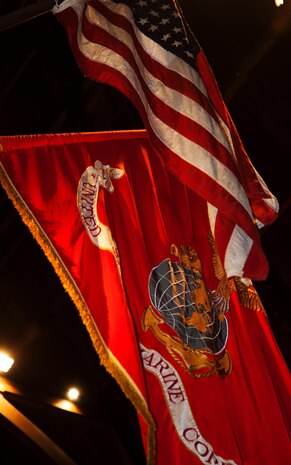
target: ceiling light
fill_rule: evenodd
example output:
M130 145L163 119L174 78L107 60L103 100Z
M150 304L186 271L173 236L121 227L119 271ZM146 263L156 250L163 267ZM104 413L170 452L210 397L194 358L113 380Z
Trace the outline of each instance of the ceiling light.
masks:
M284 4L284 0L275 0L275 3L277 7L278 7Z
M80 414L81 412L78 407L77 405L70 401L69 400L61 399L62 400L58 400L53 403L54 406L63 410L65 410L74 413L78 413Z
M8 372L12 365L13 365L14 361L12 358L5 353L4 352L0 352L0 371L4 372Z
M79 390L76 388L73 387L69 389L67 393L67 396L71 401L76 400L79 398Z

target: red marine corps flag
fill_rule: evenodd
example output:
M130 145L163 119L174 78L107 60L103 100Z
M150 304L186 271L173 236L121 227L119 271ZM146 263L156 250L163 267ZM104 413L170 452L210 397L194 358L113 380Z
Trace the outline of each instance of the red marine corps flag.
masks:
M227 278L219 255L209 219L207 202L168 171L163 161L153 149L146 131L87 134L3 137L0 141L1 182L32 233L42 247L79 311L102 363L117 381L138 412L148 464L165 465L286 465L290 456L288 425L290 418L290 375L274 338L260 301L249 279L237 277Z
M276 201L248 159L202 51L190 31L176 2L171 0L99 1L66 0L53 11L66 28L71 46L81 68L88 77L114 86L132 100L143 118L147 130L111 133L9 137L1 139L1 181L12 201L51 262L78 309L102 363L117 381L138 412L148 465L286 465L291 456L289 435L291 382L289 372L276 343L263 308L251 280L265 278L268 268L256 228L274 220L278 209Z

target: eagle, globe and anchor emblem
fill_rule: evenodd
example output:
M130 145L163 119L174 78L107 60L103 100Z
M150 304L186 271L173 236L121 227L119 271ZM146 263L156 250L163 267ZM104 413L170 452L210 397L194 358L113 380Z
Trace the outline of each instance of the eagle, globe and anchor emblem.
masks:
M196 251L189 246L177 246L171 245L171 253L177 257L179 261L171 261L168 257L152 269L149 278L149 294L152 306L146 308L142 317L142 326L145 331L150 329L158 340L165 346L170 354L184 370L194 377L209 376L216 374L222 377L230 374L232 369L231 357L225 348L228 337L228 324L225 314L228 310L230 293L234 288L231 282L227 279L221 266L216 266L216 276L220 278L218 288L214 291L209 291L204 282L201 262ZM175 331L174 336L163 330L165 323ZM209 238L215 251L215 244L212 237ZM215 262L219 264L217 253Z

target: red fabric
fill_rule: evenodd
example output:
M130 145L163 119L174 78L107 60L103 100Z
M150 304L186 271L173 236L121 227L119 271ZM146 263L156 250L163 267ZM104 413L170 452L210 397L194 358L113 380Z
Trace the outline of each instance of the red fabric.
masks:
M0 159L9 178L47 236L73 279L87 305L106 348L113 354L146 401L156 423L157 465L184 464L286 465L291 458L289 436L291 379L290 375L274 338L265 313L241 307L235 290L231 296L230 310L225 314L229 333L226 348L232 360L233 371L222 379L217 375L196 378L183 369L178 360L157 337L151 329L144 330L142 324L145 309L150 306L158 317L149 294L149 277L152 269L167 259L177 264L171 245L189 245L198 252L202 264L204 280L208 289L216 289L218 281L213 269L213 249L208 239L209 227L206 203L169 173L151 148L145 131L81 135L37 136L13 138L3 138ZM77 190L82 174L99 159L105 165L124 170L123 176L112 180L115 192L109 192L101 186L98 198L98 214L101 222L109 226L120 253L121 279L113 254L99 248L92 242L81 220L76 201ZM173 327L164 322L158 326L172 341L180 339ZM170 415L166 400L167 395L182 414L179 420ZM201 436L186 425L186 414L190 410ZM185 438L197 453L185 446L180 437ZM147 429L142 426L145 448L147 440ZM174 421L181 426L179 438ZM139 343L145 348L140 354ZM159 376L164 379L164 391Z

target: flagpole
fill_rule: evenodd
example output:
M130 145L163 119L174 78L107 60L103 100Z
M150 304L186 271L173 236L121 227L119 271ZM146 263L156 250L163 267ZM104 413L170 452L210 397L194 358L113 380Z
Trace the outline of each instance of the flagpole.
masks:
M0 32L14 27L18 25L31 20L39 16L47 13L51 11L57 2L54 0L40 0L37 2L12 12L0 17Z

